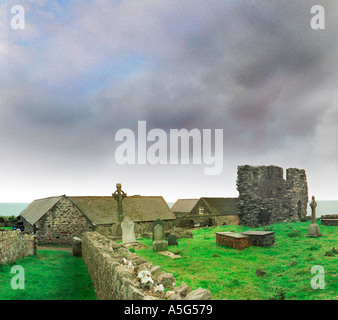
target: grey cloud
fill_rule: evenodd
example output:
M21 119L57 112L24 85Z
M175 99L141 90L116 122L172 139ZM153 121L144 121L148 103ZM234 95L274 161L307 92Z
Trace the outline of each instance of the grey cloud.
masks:
M1 128L3 135L9 136L13 129L6 119L16 119L15 123L31 138L23 140L35 148L58 148L66 157L69 153L105 157L113 148L114 133L121 128L136 128L138 120L147 120L149 128L212 128L224 128L225 151L254 158L258 152L262 155L284 150L290 142L304 146L320 135L329 135L321 127L330 120L330 129L337 119L327 119L326 115L334 106L328 96L337 83L337 5L332 1L320 1L326 9L327 30L313 31L310 27L312 1L192 1L172 1L155 1L121 2L112 6L110 1L92 1L78 7L68 15L65 23L58 15L52 16L52 23L48 24L49 14L43 11L44 1L36 12L38 25L29 20L35 30L30 33L30 46L25 49L13 44L9 46L15 55L8 65L7 82L7 104L1 112L2 121L7 129ZM115 68L125 54L145 56L145 60L138 69L127 74L116 75ZM105 71L102 77L93 75L98 68ZM27 64L22 60L25 51ZM17 131L17 141L21 143Z

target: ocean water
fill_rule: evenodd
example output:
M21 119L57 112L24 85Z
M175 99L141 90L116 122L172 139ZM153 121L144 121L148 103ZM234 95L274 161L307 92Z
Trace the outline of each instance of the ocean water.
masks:
M317 218L321 216L321 215L338 214L338 201L334 200L328 201L322 201L316 200L317 204L316 211L316 216ZM311 212L310 201L309 201L307 210L308 216L311 216Z
M29 204L30 203L0 203L0 216L18 216Z
M0 216L13 216L11 215L17 216L30 204L28 203L0 203ZM338 214L338 201L334 200L330 201L317 201L316 216L319 217L322 215L334 214ZM311 209L309 205L309 201L307 212L308 212L308 216L311 216ZM175 202L168 202L169 207L171 208L174 203Z

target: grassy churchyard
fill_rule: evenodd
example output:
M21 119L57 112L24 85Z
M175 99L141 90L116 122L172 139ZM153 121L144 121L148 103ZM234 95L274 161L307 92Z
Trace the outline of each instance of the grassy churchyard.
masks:
M320 230L323 236L318 238L310 238L306 236L310 222L276 224L263 228L257 228L253 230L270 230L275 231L275 245L268 247L251 247L241 250L221 246L216 244L215 233L222 231L229 231L240 232L254 229L240 226L227 226L197 229L193 229L194 239L178 239L179 245L168 247L171 252L181 255L180 259L172 259L152 250L152 239L141 239L140 241L149 246L141 249L130 249L156 265L160 265L162 270L173 273L178 281L177 286L183 281L194 289L200 287L211 290L212 299L247 300L291 299L298 300L338 300L338 273L337 254L332 252L332 248L337 246L338 233L338 227L322 226L319 221ZM8 264L0 266L0 300L89 300L96 299L94 288L85 266L82 258L74 257L71 252L51 250L38 250L38 255L24 258ZM15 276L11 272L11 268L16 265L23 266L25 273L25 288L13 290L11 286L11 280ZM325 285L324 289L313 289L310 282L318 273L310 273L313 266L319 266L323 268Z
M212 299L247 300L280 300L284 299L305 300L338 300L338 255L332 252L333 247L337 247L338 231L337 227L319 225L323 236L318 238L310 238L306 236L311 222L296 222L276 224L263 228L250 228L239 226L225 226L193 230L194 239L179 239L178 246L169 246L168 249L174 253L181 255L180 259L172 259L154 251L151 249L152 239L144 239L140 240L151 247L142 249L135 249L136 253L156 265L160 265L162 270L173 273L178 281L177 286L183 281L194 289L200 287L211 290ZM251 247L241 250L230 248L216 244L216 232L227 231L241 232L247 230L270 230L275 231L275 245L268 247ZM315 285L320 283L316 279L318 272L310 273L313 266L323 266L325 285L324 289L313 289L311 285L312 277Z
M26 257L5 265L0 265L0 300L91 300L96 299L94 288L82 258L74 257L71 252L49 250L38 250L38 255ZM11 282L16 273L11 273L12 267L17 265L22 266L24 271L24 288L12 289ZM14 282L19 283L19 280Z

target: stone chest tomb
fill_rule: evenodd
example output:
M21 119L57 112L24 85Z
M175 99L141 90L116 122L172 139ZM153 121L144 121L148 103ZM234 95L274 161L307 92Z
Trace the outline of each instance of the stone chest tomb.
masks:
M216 235L216 243L220 245L226 246L231 248L240 249L240 250L251 246L250 238L247 236L239 233L229 232L217 232Z
M246 165L242 166L238 166L237 175L237 189L239 193L238 202L238 210L239 224L251 227L259 227L278 222L291 221L299 221L306 217L307 212L308 194L307 180L305 170L302 169L292 168L286 170L286 178L283 177L283 168L275 166L252 166Z
M262 247L271 246L275 243L274 231L258 231L251 230L240 233L243 235L245 235L249 237L251 242L253 246L258 246Z

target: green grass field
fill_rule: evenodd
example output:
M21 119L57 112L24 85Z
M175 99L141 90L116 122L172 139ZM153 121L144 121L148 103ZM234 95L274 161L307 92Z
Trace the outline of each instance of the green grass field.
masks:
M195 229L193 239L179 239L179 245L175 247L169 247L170 251L181 254L182 258L174 260L153 251L151 247L143 249L136 249L137 254L149 260L155 265L160 265L162 270L173 273L178 281L177 286L183 281L194 289L201 287L211 290L212 299L263 300L278 299L311 300L319 300L323 299L338 300L338 273L337 254L332 256L324 256L325 252L329 251L334 247L338 248L338 228L320 225L320 230L324 236L317 238L310 238L306 236L310 222L293 223L276 224L268 227L275 232L276 245L269 247L250 247L243 250L238 250L217 245L215 233L221 231L231 231L240 232L253 229L240 226L226 226L211 228ZM311 268L316 265L323 266L325 273L325 288L314 290L311 286L311 280L316 274L311 274ZM260 269L265 272L265 276L256 276L256 269ZM141 239L143 243L151 246L151 239ZM263 230L263 228L258 228L254 230Z
M91 280L88 274L82 258L74 257L71 252L57 251L38 250L38 255L23 258L12 263L0 266L0 300L92 300L96 299L94 288ZM13 290L11 286L11 280L16 274L11 274L11 268L15 265L21 265L24 269L25 288Z
M143 239L142 242L150 246L144 249L136 249L136 253L150 261L155 265L160 265L163 271L174 273L178 285L183 281L194 289L201 287L208 289L212 292L212 299L247 300L291 299L298 300L319 300L323 299L338 300L338 276L337 253L327 257L324 252L331 251L333 247L337 248L338 232L337 227L319 226L323 236L319 238L308 238L306 235L310 222L294 223L276 224L270 227L275 233L276 245L269 247L251 247L241 250L224 247L216 244L215 233L219 231L232 231L239 232L251 229L240 226L227 226L212 228L193 229L194 239L179 239L179 245L175 247L169 247L169 250L182 256L182 258L174 260L153 251L151 247L151 239ZM89 300L96 299L93 285L85 266L82 258L74 257L71 252L38 250L38 255L21 259L6 265L0 266L0 300ZM10 284L11 280L15 275L10 273L13 265L21 265L25 272L25 289L12 289ZM311 268L316 265L323 266L325 273L325 288L315 290L311 288L311 279L316 275L311 273ZM257 269L263 270L266 274L260 277L255 274Z

